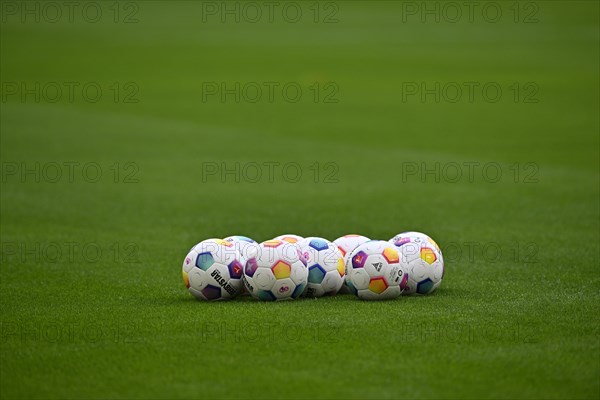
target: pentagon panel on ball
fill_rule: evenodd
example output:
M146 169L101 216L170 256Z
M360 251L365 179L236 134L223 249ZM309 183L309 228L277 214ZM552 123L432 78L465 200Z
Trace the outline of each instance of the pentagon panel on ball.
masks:
M435 291L440 285L444 275L444 265L443 256L440 248L434 240L427 235L419 232L405 232L395 236L389 241L398 249L401 259L401 263L403 267L408 274L407 288L402 294L429 294Z
M195 245L185 257L182 268L182 274L184 283L189 292L199 300L225 300L237 296L243 288L243 268L245 260L231 242L220 239L207 239Z
M355 248L364 243L370 240L370 239L364 236L356 234L348 234L343 236L336 239L333 243L337 245L339 250L342 254L344 263L345 270L347 271L347 265L350 255ZM350 293L347 283L348 278L346 272L343 286L339 292L342 293Z
M390 243L385 241L381 241L371 240L364 243L355 248L350 255L347 265L347 284L351 292L361 299L366 300L379 300L396 298L405 290L408 277L403 268L400 262L400 256L396 247Z
M244 279L245 287L252 296L260 300L267 301L285 300L294 299L301 295L306 287L308 276L308 271L306 267L306 262L297 244L275 239L271 239L258 245L256 254L247 260L244 269Z
M303 238L303 237L293 234L286 234L275 237L274 239L283 241L289 243L299 243Z
M248 237L240 235L235 235L224 238L224 240L233 243L235 247L240 253L242 257L246 260L254 256L258 248L258 243L252 239Z
M308 273L308 283L306 293L307 297L320 297L326 295L335 295L343 285L345 270L342 254L336 245L326 239L318 237L309 237L300 241L300 249L307 263Z

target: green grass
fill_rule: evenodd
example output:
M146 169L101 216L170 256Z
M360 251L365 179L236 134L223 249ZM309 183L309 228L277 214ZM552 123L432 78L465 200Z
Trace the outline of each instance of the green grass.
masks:
M422 23L416 17L403 24L401 2L340 2L337 24L314 24L310 16L297 23L220 23L217 18L202 23L201 3L141 1L136 24L114 24L109 16L99 22L23 23L12 17L1 24L1 82L24 82L98 82L105 96L96 103L63 98L55 103L9 96L0 103L2 182L1 190L0 345L0 397L4 398L600 398L599 153L599 5L591 1L540 1L536 24L512 23L508 2L500 2L507 17L500 22ZM350 295L267 304L245 297L226 303L195 302L182 285L180 267L188 248L204 238L243 234L261 241L286 232L330 238L354 232L385 240L404 230L421 230L433 236L446 252L446 273L441 288L432 296L363 303ZM202 82L299 82L305 94L299 102L202 101ZM402 82L472 82L498 82L504 90L501 101L420 102L418 96L402 101ZM213 176L203 182L202 167L204 163L296 162L303 168L299 183L286 182L279 168L271 184L266 175L257 183ZM499 163L503 178L493 184L477 170L473 183L465 176L457 182L402 176L402 163L433 165L464 162ZM79 167L72 183L65 175L55 183L6 174L12 166L36 164L69 162L98 163L103 175L97 183L86 182ZM109 88L114 82L138 84L137 103L114 102ZM312 102L309 85L338 84L337 103ZM509 88L513 83L538 85L537 103L514 102ZM337 183L324 183L326 162L338 165ZM139 168L134 183L123 183L130 162ZM532 183L524 183L527 162L538 166ZM321 166L317 184L311 165ZM515 183L513 164L521 171ZM300 3L308 16L310 3ZM115 162L120 173L114 183Z

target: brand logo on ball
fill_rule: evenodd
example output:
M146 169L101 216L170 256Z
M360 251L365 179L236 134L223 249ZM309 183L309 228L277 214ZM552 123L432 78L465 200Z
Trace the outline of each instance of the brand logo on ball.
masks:
M380 272L383 264L380 262L375 262L377 263L372 263L372 266L377 270L375 271Z
M186 265L188 265L191 261L192 260L188 257L187 256L185 261Z
M211 273L211 275L217 283L227 291L230 295L234 295L235 293L235 288L230 285L221 275L218 270L214 269Z
M286 285L284 285L280 287L278 291L280 292L278 293L284 293L288 291L289 291L289 287Z

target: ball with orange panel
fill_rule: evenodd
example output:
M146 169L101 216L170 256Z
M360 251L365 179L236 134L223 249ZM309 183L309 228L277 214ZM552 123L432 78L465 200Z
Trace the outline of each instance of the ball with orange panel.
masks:
M398 297L406 289L406 285L408 278L400 262L400 256L398 251L395 246L385 241L371 240L360 245L354 249L350 256L347 266L347 283L351 292L361 299L366 300L377 300L392 299Z
M326 295L333 295L337 294L344 282L345 269L342 254L336 245L326 239L319 237L308 237L299 242L300 249L307 262L308 274L308 283L305 295L309 297L320 297Z
M284 234L278 236L273 239L278 240L280 240L288 243L292 243L297 244L302 240L305 239L301 236L293 234Z
M354 249L360 245L370 240L369 238L358 234L348 234L343 236L336 239L333 243L337 245L343 257L346 272L349 258ZM344 283L341 289L340 288L340 293L350 293L347 283L348 277L345 272L345 278Z
M408 274L407 290L402 294L429 294L434 292L441 284L444 274L444 265L443 256L440 248L434 240L427 235L420 232L404 232L393 237L389 242L397 248L401 257L401 263Z
M297 298L303 293L307 283L308 273L305 260L297 244L280 240L272 239L259 244L255 256L247 259L244 269L244 282L247 290L254 297L260 300L267 301L288 300Z

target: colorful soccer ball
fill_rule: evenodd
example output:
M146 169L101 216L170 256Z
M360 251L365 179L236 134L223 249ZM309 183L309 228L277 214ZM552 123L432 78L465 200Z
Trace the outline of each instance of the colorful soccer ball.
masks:
M364 236L356 234L350 234L342 236L336 239L333 243L336 244L341 252L344 259L345 264L349 258L350 254L355 248L364 243L370 240L370 239Z
M420 238L431 243L435 247L437 251L441 254L441 250L437 243L429 236L423 233L414 231L410 231L408 232L404 232L397 235L393 237L390 241L391 242L398 247L403 243L404 238L409 237L416 238Z
M401 265L399 253L396 247L389 242L372 240L360 245L351 253L347 271L348 277L347 283L351 292L361 299L366 300L375 300L390 299L398 297L405 288L408 278Z
M256 256L247 260L244 270L244 282L247 290L256 298L267 301L294 299L302 294L307 284L308 272L305 260L298 245L280 240L269 240L260 244Z
M325 239L317 237L309 237L301 240L299 244L302 253L307 262L308 274L308 283L306 292L306 296L311 297L320 297L324 295L335 295L343 285L345 272L345 268L341 252L335 244Z
M403 294L428 294L433 292L440 286L444 273L444 264L441 250L435 241L425 234L418 232L406 232L397 235L389 241L399 250L401 257L401 263L409 275L407 289Z
M232 242L237 250L239 251L243 259L246 260L255 256L259 246L257 242L250 238L245 236L239 235L235 235L224 238L225 241ZM247 295L249 294L244 285L242 285L242 290L240 295Z
M184 259L182 270L183 280L190 293L198 299L205 300L226 300L234 297L241 292L243 285L243 268L245 260L235 248L233 243L220 239L207 239L194 246Z
M280 240L284 241L288 243L297 243L304 239L303 237L293 234L285 234L276 237L275 240Z
M235 235L224 238L225 241L232 242L237 250L239 251L242 257L246 260L253 257L256 253L258 249L259 244L251 238L245 236L239 235Z
M348 234L337 239L332 243L336 244L341 252L344 259L344 264L346 267L351 253L355 248L364 243L370 240L370 239L364 236L355 234ZM340 290L340 293L350 293L346 282L348 278L346 274L344 284Z

